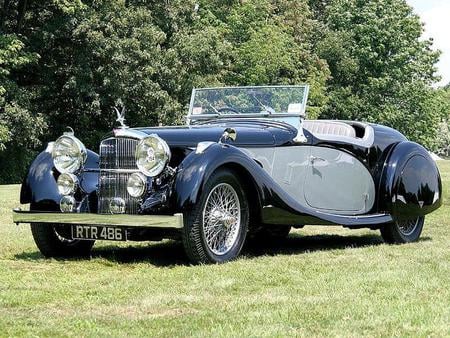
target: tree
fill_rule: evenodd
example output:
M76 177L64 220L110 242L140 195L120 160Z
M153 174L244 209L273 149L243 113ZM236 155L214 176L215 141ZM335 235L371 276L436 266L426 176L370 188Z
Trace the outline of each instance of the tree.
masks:
M421 40L423 28L419 18L403 0L373 0L369 1L353 0L330 0L326 6L317 6L318 1L313 1L319 9L316 13L330 30L317 45L318 54L327 61L332 75L328 83L330 91L330 100L323 116L328 118L355 119L383 123L398 129L411 139L419 142L433 149L439 117L432 104L434 93L431 86L437 79L435 65L440 54L432 50L432 40Z
M450 84L449 84L443 88L437 90L436 94L435 106L437 107L437 111L441 111L441 119L436 140L436 150L437 154L443 156L450 157Z
M42 134L43 129L45 125L41 114L32 113L29 108L33 93L26 90L16 81L12 79L10 74L37 61L37 55L24 51L24 45L20 39L14 34L4 34L0 36L0 164L0 182L7 182L16 178L16 172L23 172L26 167L28 162L33 154L32 150L40 143L39 138Z
M329 74L328 67L317 55L313 50L314 38L312 33L316 28L317 22L313 20L306 1L270 0L256 0L242 2L204 1L200 2L198 16L193 26L198 33L214 31L215 48L209 48L209 52L216 58L207 64L215 65L213 73L205 78L214 84L220 83L229 85L290 84L309 83L311 87L309 106L308 110L311 116L318 117L326 103L325 84ZM198 73L202 78L201 71L197 69L194 73Z

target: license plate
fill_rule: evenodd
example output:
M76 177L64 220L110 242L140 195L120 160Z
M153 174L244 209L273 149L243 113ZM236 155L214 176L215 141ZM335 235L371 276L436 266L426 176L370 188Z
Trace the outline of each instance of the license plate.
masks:
M127 233L126 229L114 227L101 226L72 225L72 239L99 240L123 241L127 241Z

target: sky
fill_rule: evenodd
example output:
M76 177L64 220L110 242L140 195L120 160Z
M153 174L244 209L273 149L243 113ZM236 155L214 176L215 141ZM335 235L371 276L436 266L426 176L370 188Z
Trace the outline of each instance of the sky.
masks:
M414 8L416 13L419 14L422 20L425 24L425 29L424 38L434 38L434 49L440 49L442 53L438 67L438 72L442 79L439 85L445 85L450 83L450 0L407 0L408 3Z

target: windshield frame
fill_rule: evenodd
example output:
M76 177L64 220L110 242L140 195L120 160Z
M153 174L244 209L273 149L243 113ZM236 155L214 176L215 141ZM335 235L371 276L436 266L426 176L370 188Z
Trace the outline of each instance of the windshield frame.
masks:
M191 95L188 114L187 115L187 123L188 125L194 120L226 119L227 118L269 118L292 117L304 117L305 115L309 91L309 85L305 84L299 85L276 85L254 86L225 86L213 87L197 88L193 88ZM232 89L258 89L261 88L302 88L305 90L303 91L302 108L301 113L276 113L272 114L266 113L242 114L226 114L222 115L218 114L197 114L193 115L192 113L196 92L202 90L209 90Z

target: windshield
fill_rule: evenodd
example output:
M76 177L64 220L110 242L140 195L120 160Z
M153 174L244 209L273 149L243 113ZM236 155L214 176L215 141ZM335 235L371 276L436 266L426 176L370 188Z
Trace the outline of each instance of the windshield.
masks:
M194 89L192 94L189 115L189 119L201 119L224 116L242 117L297 116L304 115L306 106L306 102L308 91L308 86L276 86L254 87L236 87L214 88Z

